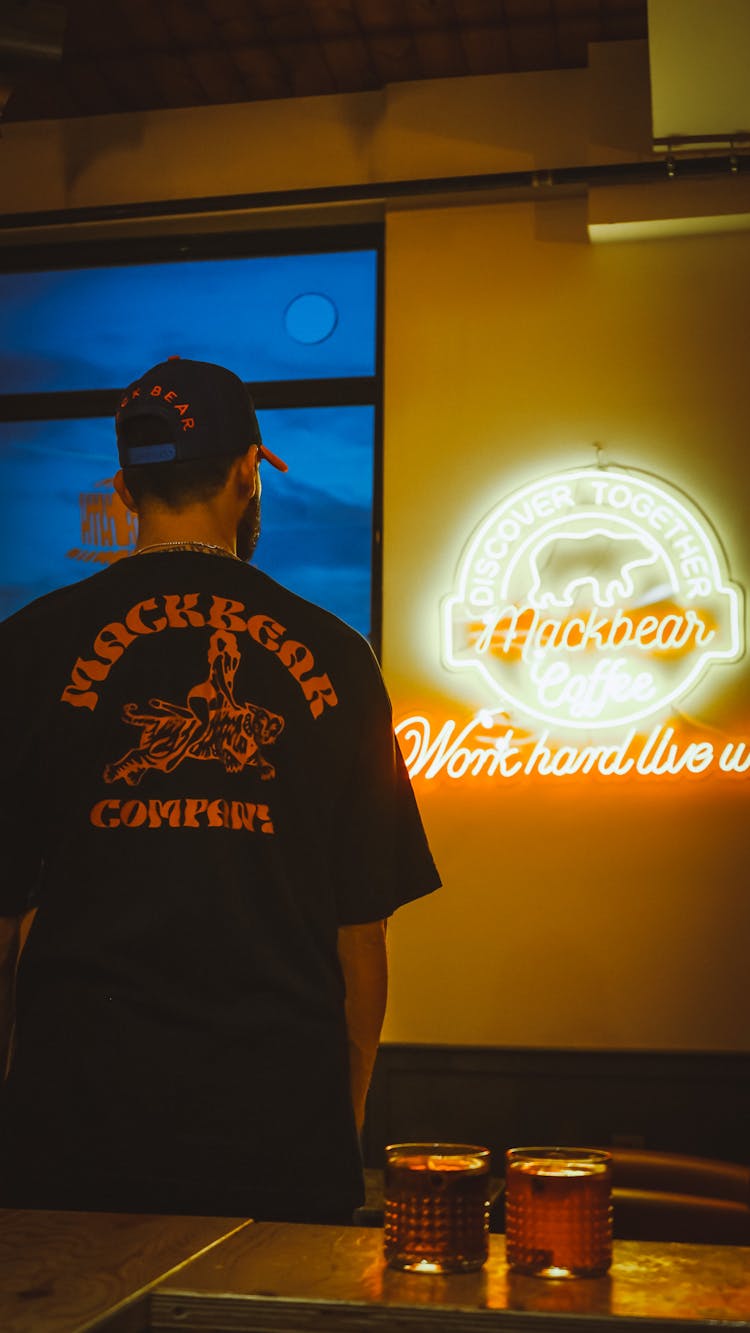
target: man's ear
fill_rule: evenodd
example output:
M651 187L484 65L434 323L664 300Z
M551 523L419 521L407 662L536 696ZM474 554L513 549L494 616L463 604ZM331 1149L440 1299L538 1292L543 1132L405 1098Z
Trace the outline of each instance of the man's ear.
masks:
M256 445L251 445L247 452L237 459L234 466L235 470L234 475L243 498L250 500L255 494L259 484L258 467L258 449Z
M115 491L127 509L134 513L138 514L138 509L136 503L133 498L125 483L123 473L120 468L116 473L113 480Z

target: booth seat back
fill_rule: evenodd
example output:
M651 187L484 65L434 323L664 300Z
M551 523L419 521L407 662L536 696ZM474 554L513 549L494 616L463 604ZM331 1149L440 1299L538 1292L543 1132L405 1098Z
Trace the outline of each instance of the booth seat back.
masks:
M608 1148L613 1160L613 1212L615 1237L623 1239L678 1241L712 1244L750 1245L750 1167L741 1164L671 1153L633 1149Z

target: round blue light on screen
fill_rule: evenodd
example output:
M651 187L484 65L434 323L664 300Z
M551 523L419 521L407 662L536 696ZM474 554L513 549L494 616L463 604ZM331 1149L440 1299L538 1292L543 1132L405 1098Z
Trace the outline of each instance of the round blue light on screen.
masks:
M331 336L338 322L338 310L333 301L322 293L308 292L295 297L286 308L284 315L284 321L287 332L291 338L300 343L307 344L321 343Z

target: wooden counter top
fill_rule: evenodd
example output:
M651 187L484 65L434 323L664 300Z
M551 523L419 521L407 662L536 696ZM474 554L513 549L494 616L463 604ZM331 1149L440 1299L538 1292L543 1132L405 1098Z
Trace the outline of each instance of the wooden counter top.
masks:
M490 1260L480 1273L443 1277L392 1272L384 1267L380 1229L249 1222L243 1219L0 1211L0 1333L194 1333L467 1333L680 1333L750 1331L750 1248L615 1241L613 1269L607 1279L554 1281L513 1276L507 1271L503 1236L490 1236Z
M143 1317L136 1312L153 1282L169 1274L174 1281L180 1265L248 1224L245 1219L0 1210L0 1330L4 1333L77 1333L105 1325L113 1330L143 1329Z
M750 1248L616 1241L612 1273L603 1279L554 1281L509 1275L505 1262L504 1236L491 1236L490 1260L480 1273L444 1277L393 1272L383 1266L381 1230L261 1223L243 1230L151 1290L149 1330L249 1331L263 1333L359 1333L369 1330L394 1333L519 1333L543 1327L561 1333L586 1333L677 1329L684 1320L690 1330L726 1328L750 1329Z

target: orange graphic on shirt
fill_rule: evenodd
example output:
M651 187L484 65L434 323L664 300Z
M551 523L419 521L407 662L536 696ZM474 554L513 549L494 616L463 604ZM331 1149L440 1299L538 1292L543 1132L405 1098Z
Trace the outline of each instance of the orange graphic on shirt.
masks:
M274 778L276 770L259 748L274 742L284 728L284 718L254 704L237 702L234 696L234 679L240 658L236 637L230 632L216 631L210 639L207 679L190 689L185 706L156 699L149 700L149 712L132 702L123 707L123 719L141 730L140 742L119 759L105 766L103 777L108 784L121 779L131 786L136 786L149 768L171 774L185 759L218 760L229 773L236 773L245 767L257 767L263 780Z

